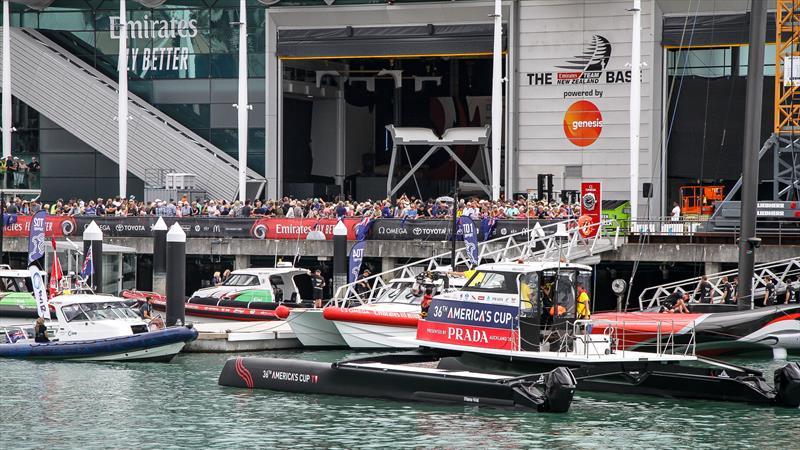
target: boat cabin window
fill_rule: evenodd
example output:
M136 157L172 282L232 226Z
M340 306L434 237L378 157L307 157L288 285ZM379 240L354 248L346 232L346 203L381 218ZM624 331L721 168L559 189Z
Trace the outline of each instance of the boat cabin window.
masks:
M410 304L417 305L421 303L423 291L415 292L414 285L416 283L410 282L395 282L390 285L376 298L375 303L391 303Z
M257 276L253 275L243 274L233 274L226 281L221 284L224 286L234 286L238 287L251 286L257 286L260 284Z
M484 271L477 271L470 279L462 290L466 291L477 292L512 293L517 293L517 274L513 273L494 272Z
M67 322L93 320L139 319L139 316L125 304L121 302L99 302L97 303L87 303L67 305L62 307L61 310Z
M540 293L539 274L535 272L533 273L523 274L519 276L520 311L523 316L531 317L540 313L539 299Z
M32 292L32 284L29 277L0 277L0 291L9 292L20 292L24 293L28 292Z

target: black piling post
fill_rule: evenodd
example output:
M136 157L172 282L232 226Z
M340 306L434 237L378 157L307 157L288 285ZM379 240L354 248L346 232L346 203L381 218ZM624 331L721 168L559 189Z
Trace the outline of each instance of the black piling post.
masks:
M166 326L184 325L185 321L185 297L186 275L186 234L176 221L169 229L166 235L166 314Z
M94 220L85 229L83 233L83 241L84 261L89 252L89 248L91 248L93 269L93 273L86 282L91 286L95 293L103 293L103 233Z
M162 217L159 217L152 229L154 238L153 247L153 283L152 287L153 291L162 294L166 294L166 276L167 272L166 253L167 243L166 239L168 228Z
M347 248L347 228L341 220L333 229L334 250L333 263L333 288L334 296L339 287L347 284L348 261Z

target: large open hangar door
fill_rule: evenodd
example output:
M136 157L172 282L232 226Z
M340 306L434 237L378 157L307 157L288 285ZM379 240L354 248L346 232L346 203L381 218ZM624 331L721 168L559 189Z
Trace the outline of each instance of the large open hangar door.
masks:
M283 78L279 109L281 134L280 163L283 194L299 197L322 196L333 197L340 193L360 199L384 197L392 144L385 125L428 127L440 134L446 129L457 126L483 126L491 123L490 110L493 29L491 24L429 24L385 27L369 26L278 30L277 51ZM450 190L453 184L454 164L443 151L426 162L424 170L408 181L401 191L424 199ZM479 177L486 177L488 163L477 147L453 148ZM401 149L398 158L400 174L418 160L427 149L409 147Z

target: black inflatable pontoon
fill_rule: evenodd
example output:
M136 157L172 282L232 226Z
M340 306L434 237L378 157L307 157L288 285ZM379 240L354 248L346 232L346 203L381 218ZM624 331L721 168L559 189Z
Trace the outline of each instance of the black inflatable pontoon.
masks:
M403 364L388 364L366 360L348 361L329 363L271 358L246 358L238 357L227 361L219 377L219 384L225 386L304 393L381 398L397 400L449 403L464 403L497 407L518 407L544 412L567 412L570 406L576 386L574 377L567 369L557 368L547 373L517 377L462 371L450 371L436 368L428 364L430 357L423 355L412 357L401 357Z

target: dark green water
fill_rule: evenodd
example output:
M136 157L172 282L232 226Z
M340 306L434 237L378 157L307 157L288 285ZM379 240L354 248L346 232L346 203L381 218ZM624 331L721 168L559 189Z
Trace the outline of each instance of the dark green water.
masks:
M45 448L225 448L351 448L382 447L405 448L705 448L715 449L742 448L800 449L800 411L724 403L579 393L569 413L561 415L477 408L472 406L448 406L324 396L313 396L224 388L216 383L222 364L230 355L181 354L171 364L73 363L35 362L0 360L0 412L4 421L0 433L0 449ZM346 352L271 352L260 354L321 360L336 360ZM771 372L783 362L750 359L745 363Z

